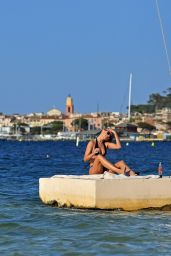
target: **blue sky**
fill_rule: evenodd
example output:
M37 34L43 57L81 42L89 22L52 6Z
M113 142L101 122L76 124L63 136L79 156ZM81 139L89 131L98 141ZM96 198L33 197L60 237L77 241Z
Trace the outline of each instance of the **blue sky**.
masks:
M150 93L161 92L171 86L171 77L168 70L160 28L155 4L155 0L45 0L0 0L0 112L8 114L17 113L46 112L54 106L62 111L65 111L65 100L68 93L73 97L75 110L81 113L95 112L99 104L99 111L126 111L128 99L128 85L130 71L133 75L132 104L139 104L147 102ZM167 42L169 56L171 59L171 0L158 0Z

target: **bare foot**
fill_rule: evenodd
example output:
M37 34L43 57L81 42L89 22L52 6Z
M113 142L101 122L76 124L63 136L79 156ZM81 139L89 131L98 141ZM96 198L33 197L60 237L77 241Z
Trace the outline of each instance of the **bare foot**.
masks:
M137 176L137 175L134 171L130 170L127 170L125 173L126 176Z
M134 171L130 170L129 172L129 176L137 176L137 175Z

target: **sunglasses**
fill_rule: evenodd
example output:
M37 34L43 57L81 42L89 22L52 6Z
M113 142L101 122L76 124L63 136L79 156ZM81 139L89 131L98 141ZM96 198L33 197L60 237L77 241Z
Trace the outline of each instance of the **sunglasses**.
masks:
M108 129L103 129L108 133L105 134L110 135L111 135L110 131L106 130Z

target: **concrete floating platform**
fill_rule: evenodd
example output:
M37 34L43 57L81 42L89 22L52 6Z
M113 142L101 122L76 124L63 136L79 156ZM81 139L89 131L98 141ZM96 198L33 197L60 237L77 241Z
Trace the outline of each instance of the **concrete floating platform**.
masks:
M166 206L171 206L171 177L165 177L161 178L155 177L152 178L142 177L112 178L104 178L104 175L84 175L80 176L68 175L57 175L50 178L39 178L39 195L42 201L46 204L56 204L60 207L70 207L92 209L105 209L109 210L116 209L120 209L128 211L151 208L162 208Z

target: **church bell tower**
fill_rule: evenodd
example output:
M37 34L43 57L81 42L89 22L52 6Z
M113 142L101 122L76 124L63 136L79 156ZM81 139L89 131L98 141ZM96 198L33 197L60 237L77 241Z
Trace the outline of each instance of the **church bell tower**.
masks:
M73 101L71 95L68 95L66 99L66 114L68 115L74 113L74 108Z

